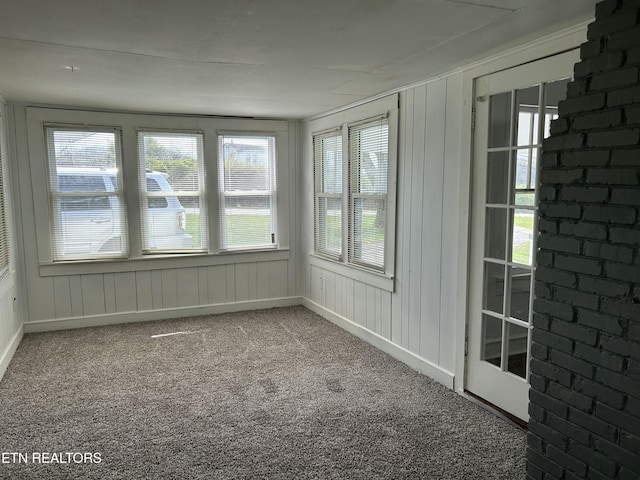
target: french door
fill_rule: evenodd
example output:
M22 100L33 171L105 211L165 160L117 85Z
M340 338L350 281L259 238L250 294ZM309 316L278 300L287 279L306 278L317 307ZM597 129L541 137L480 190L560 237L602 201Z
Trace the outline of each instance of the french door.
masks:
M550 123L557 115L557 104L566 96L566 88L575 63L579 60L578 51L571 51L480 78L475 83L475 121L471 225L471 255L468 326L468 347L465 389L521 419L528 421L529 368L537 233L538 175L542 140L549 135Z

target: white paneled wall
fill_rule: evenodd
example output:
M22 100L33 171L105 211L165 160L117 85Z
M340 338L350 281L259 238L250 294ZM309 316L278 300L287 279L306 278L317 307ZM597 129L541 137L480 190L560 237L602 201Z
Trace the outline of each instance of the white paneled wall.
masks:
M212 266L177 268L128 272L55 276L42 280L40 292L45 294L33 299L31 305L31 315L32 321L122 313L162 310L289 297L287 260ZM53 316L47 309L52 303L54 307Z
M305 273L308 277L306 297L311 301L311 307L340 323L351 322L357 326L356 332L367 338L372 333L378 346L414 365L448 385L453 386L454 359L456 338L456 291L458 272L458 229L460 184L462 96L462 74L457 74L401 92L400 99L395 273L393 293L344 273L344 269L335 269L327 262L307 262ZM305 219L306 260L313 248L312 199L307 199ZM305 157L304 185L312 185L312 160Z
M391 293L351 278L311 265L311 273L312 295L310 299L315 303L323 306L329 311L334 312L340 316L351 320L361 327L365 328L388 340L391 340Z
M0 282L0 379L2 378L15 351L22 337L22 323L18 314L17 293L15 283L15 275L11 274Z
M298 228L295 189L288 186L294 185L299 171L299 125L295 122L288 122L287 164L279 172L287 172L279 177L278 207L285 215L279 221L280 232L286 229L288 245L277 251L239 253L197 257L180 255L170 258L136 259L132 261L75 265L71 263L65 265L39 264L36 222L48 219L37 219L34 206L35 189L33 179L35 164L30 157L30 145L28 137L27 107L9 106L9 113L12 120L17 161L13 163L18 174L21 233L18 240L19 262L24 272L25 308L25 331L36 331L201 314L292 304L301 302L296 287L296 242Z

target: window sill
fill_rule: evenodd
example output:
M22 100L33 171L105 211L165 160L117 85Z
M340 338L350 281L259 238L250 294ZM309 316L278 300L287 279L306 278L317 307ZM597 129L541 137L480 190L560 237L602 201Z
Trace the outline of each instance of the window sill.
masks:
M310 253L310 264L357 281L373 286L389 292L393 293L394 289L394 277L388 274L375 272L352 264L347 264L326 258L320 256L314 253Z
M287 260L291 257L289 249L280 249L278 250L248 251L240 252L222 252L218 254L183 254L161 255L149 255L141 258L127 259L91 260L61 262L40 264L39 269L40 276L44 277L62 275L92 274L101 273L112 273L155 270L170 268L184 268L205 266L228 265L233 264Z

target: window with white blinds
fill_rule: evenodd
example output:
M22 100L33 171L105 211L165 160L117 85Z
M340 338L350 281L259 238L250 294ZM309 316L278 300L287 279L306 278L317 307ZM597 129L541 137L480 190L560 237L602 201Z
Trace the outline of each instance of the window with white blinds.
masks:
M342 256L343 187L342 132L338 129L317 134L313 136L314 175L315 189L315 252L338 260Z
M275 169L276 161L276 137L268 135L252 135L220 134L219 139L219 173L221 250L264 248L270 246L277 247L275 199L276 189Z
M5 277L9 269L10 249L10 245L8 229L8 221L6 209L5 194L5 188L2 151L1 147L3 144L3 126L2 119L0 116L0 280Z
M128 253L127 233L122 173L121 146L121 135L119 130L106 128L89 128L46 126L45 132L49 179L53 260L66 260L93 259L109 257L126 257Z
M348 258L349 262L384 271L385 267L385 237L387 217L387 194L389 151L389 133L387 117L350 125L348 131L349 171L349 219Z
M142 249L144 253L159 253L189 251L203 251L207 249L207 221L205 197L204 168L204 137L202 132L162 132L140 131L138 135L138 148L140 171L140 194L142 237Z

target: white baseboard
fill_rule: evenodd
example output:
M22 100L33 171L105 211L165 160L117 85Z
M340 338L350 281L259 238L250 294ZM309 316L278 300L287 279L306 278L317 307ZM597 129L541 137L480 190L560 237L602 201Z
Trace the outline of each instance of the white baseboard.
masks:
M21 326L14 335L10 341L7 347L4 352L1 352L0 359L0 380L2 379L23 337L23 326Z
M451 389L454 389L454 374L445 370L438 366L393 343L387 339L355 323L348 319L333 312L306 298L302 298L302 305L320 315L326 319L370 344L436 381Z
M24 333L40 332L116 324L215 314L298 305L302 305L366 342L449 388L454 389L454 374L443 369L379 335L335 313L304 297L285 297L281 298L210 305L137 312L126 312L111 314L46 320L24 323ZM6 367L22 337L22 328L13 340L10 347L2 358L0 365L0 373L4 373Z
M112 314L85 316L84 317L43 320L24 323L24 333L40 332L80 328L147 321L168 319L192 316L206 315L289 306L302 304L301 297L283 297L281 298L238 302L191 307L183 307L157 310L124 312Z

